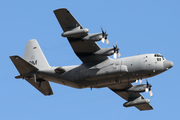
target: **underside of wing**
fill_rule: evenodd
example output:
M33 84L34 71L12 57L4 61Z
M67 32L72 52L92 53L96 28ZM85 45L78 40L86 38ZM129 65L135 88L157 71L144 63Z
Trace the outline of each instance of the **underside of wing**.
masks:
M151 105L149 104L150 100L148 99L144 99L144 98L140 93L136 92L130 92L125 90L133 86L131 85L133 84L130 84L126 83L126 84L117 85L113 86L110 86L109 88L118 95L120 96L128 102L126 102L122 105L125 107L129 107L134 106L141 111L146 110L151 110L153 109Z
M56 16L56 17L64 32L63 34L62 32L62 36L67 38L73 49L75 53L83 63L96 62L100 62L105 60L109 58L106 56L98 55L98 56L94 54L96 52L101 49L96 43L95 41L101 39L99 39L102 35L98 33L96 34L90 35L88 34L89 30L88 29L84 29L72 15L66 8L62 8L54 11L54 13Z
M92 53L94 53L99 50L102 49L93 41L74 41L73 39L71 40L70 38L68 39L75 53L83 63L96 62L100 62L105 60L109 58L106 56L97 56Z
M82 27L78 22L71 14L66 8L60 8L62 9L58 9L54 11L55 16L56 14L57 19L63 30L65 32L72 29L76 28L80 26L81 29Z

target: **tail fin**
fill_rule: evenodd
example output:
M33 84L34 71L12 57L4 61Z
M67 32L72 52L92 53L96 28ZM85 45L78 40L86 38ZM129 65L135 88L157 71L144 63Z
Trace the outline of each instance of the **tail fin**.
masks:
M24 58L25 60L30 62L31 63L39 69L45 69L49 67L50 67L49 64L46 59L38 43L35 39L31 39L33 40L29 40L26 45L24 56Z

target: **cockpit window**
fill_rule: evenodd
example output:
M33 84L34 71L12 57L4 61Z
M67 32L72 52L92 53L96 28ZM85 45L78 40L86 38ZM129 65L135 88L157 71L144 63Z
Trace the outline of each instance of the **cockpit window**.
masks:
M161 61L161 58L157 58L157 61Z
M154 57L158 57L160 57L164 60L166 59L160 54L154 54ZM157 58L157 61L159 61L162 61L160 59L158 60L159 59Z
M162 59L165 60L165 59L162 55Z
M158 54L154 54L154 57L164 57L162 55Z

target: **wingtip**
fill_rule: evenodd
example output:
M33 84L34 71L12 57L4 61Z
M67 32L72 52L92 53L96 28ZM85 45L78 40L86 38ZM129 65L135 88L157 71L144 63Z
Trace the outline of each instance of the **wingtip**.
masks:
M66 8L60 8L53 11L55 13L57 11L63 10L67 10L68 12L68 9Z

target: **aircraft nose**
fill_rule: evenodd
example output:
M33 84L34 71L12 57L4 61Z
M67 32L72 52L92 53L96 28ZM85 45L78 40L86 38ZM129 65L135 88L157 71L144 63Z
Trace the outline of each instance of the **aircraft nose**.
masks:
M172 61L165 60L163 63L165 69L168 69L173 67L174 65Z

